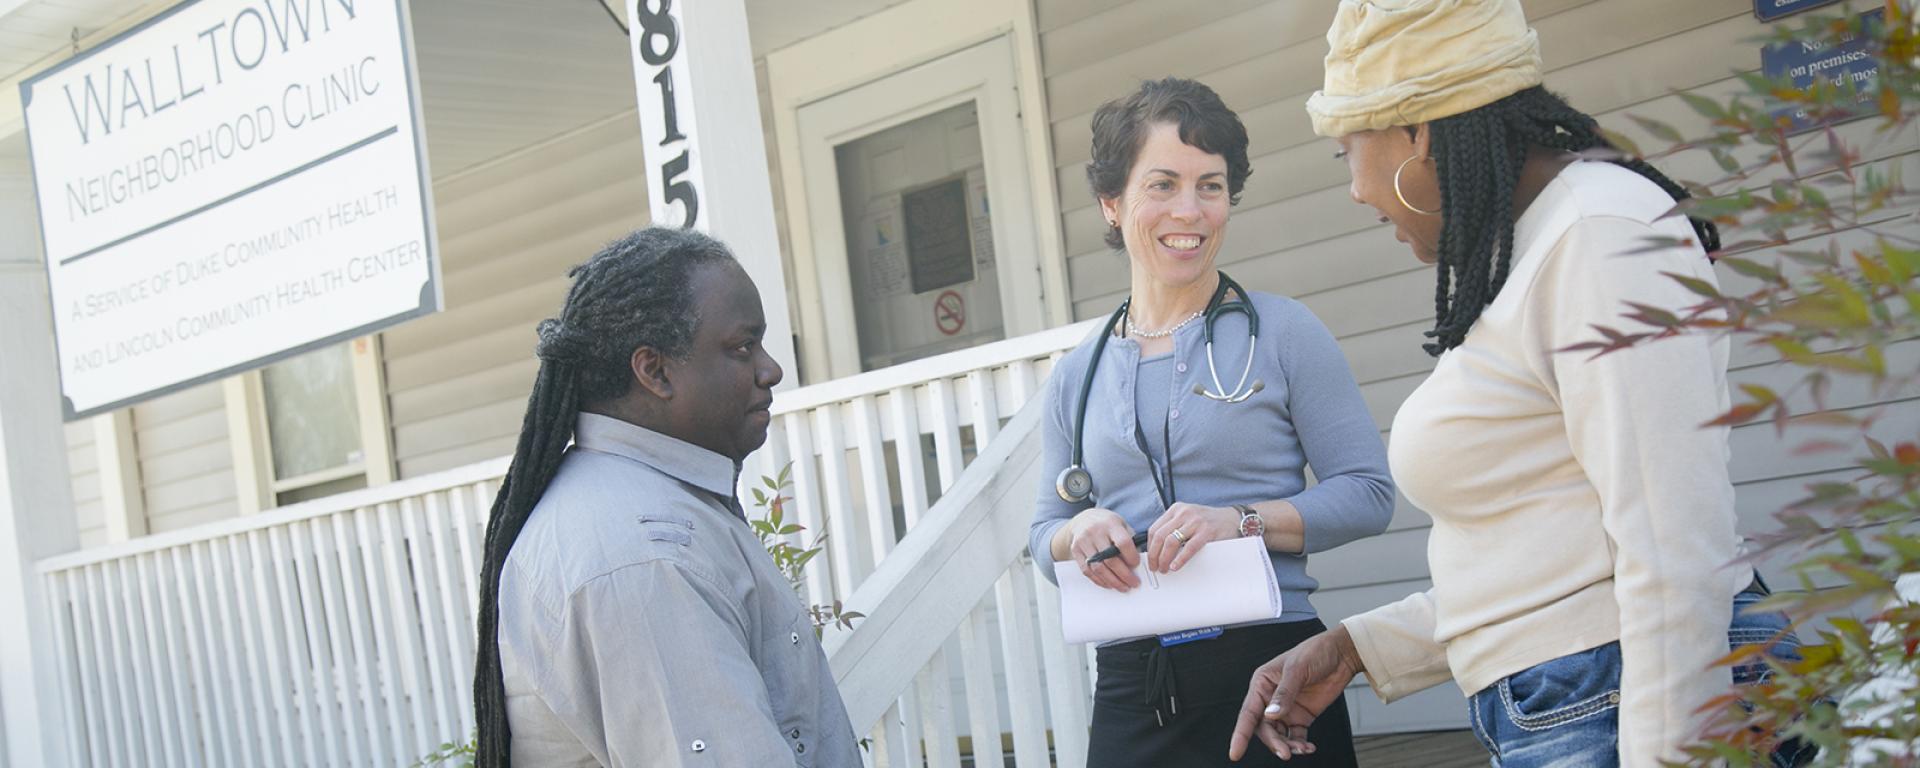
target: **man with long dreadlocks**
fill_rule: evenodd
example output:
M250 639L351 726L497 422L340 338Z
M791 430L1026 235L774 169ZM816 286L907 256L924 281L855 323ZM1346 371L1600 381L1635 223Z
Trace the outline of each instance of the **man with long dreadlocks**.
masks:
M1719 247L1715 225L1671 213L1688 192L1642 160L1612 152L1594 120L1543 88L1540 52L1519 0L1340 0L1328 38L1324 87L1306 102L1316 133L1335 139L1352 177L1352 200L1373 209L1420 261L1437 265L1436 318L1425 350L1439 358L1430 376L1404 401L1394 418L1388 463L1400 490L1434 518L1427 552L1434 588L1350 618L1265 664L1254 674L1228 752L1237 758L1254 737L1278 753L1308 748L1305 728L1359 672L1387 702L1452 679L1467 696L1473 730L1504 768L1649 766L1680 759L1714 697L1767 674L1765 664L1752 659L1731 670L1713 663L1735 645L1776 637L1787 621L1779 613L1739 611L1765 594L1750 565L1738 563L1727 427L1700 428L1727 410L1728 340L1691 335L1596 357L1570 348L1599 337L1594 325L1619 326L1631 303L1680 313L1698 300L1669 275L1713 283L1708 253ZM1797 760L1791 743L1773 755L1778 766ZM1785 641L1771 650L1794 655Z
M741 460L766 440L772 389L783 373L760 344L767 325L754 284L723 244L692 231L655 228L628 234L577 267L561 313L538 326L539 368L509 473L495 501L487 530L474 690L480 766L849 766L860 762L851 727L805 609L748 527L733 491Z

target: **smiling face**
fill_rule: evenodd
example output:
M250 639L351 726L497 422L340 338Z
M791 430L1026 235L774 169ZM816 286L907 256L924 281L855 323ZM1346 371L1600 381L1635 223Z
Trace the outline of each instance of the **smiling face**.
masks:
M1119 197L1100 199L1103 214L1120 228L1132 266L1157 282L1171 286L1188 286L1210 273L1224 236L1230 205L1226 159L1182 142L1175 123L1153 123L1130 168L1127 181Z
M1431 264L1437 261L1442 219L1438 213L1419 213L1409 209L1408 204L1425 211L1441 211L1441 197L1435 164L1431 158L1428 127L1422 124L1411 135L1405 127L1356 132L1339 138L1340 155L1346 161L1351 177L1350 194L1354 202L1372 207L1379 215L1380 222L1393 225L1396 239L1409 246L1420 261ZM1393 182L1396 172L1400 172L1400 190L1407 200L1405 205L1396 194Z

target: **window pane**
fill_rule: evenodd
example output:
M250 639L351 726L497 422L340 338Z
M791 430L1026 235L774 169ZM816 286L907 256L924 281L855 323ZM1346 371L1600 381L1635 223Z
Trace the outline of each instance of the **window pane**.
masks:
M263 369L262 380L274 473L276 479L288 479L361 461L360 429L349 349L343 344L291 358Z
M865 371L1004 338L1005 333L977 108L971 101L837 145L835 152L859 354Z

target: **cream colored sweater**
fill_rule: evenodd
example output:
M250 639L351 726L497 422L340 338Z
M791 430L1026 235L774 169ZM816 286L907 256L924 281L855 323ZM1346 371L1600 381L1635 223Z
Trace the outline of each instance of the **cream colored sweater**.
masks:
M1658 758L1675 758L1701 722L1695 710L1730 685L1730 672L1710 664L1726 653L1732 596L1751 580L1751 568L1729 566L1737 551L1726 429L1700 427L1727 409L1728 342L1689 335L1603 356L1555 350L1600 338L1595 323L1630 332L1646 329L1621 317L1628 301L1676 310L1698 300L1663 271L1714 282L1711 265L1696 245L1639 254L1647 237L1694 238L1684 217L1659 218L1672 204L1659 188L1629 170L1601 162L1575 162L1550 183L1517 223L1511 275L1460 346L1442 356L1428 379L1404 402L1394 420L1389 449L1391 471L1404 495L1434 518L1428 549L1433 589L1347 620L1371 684L1388 702L1453 678L1468 695L1538 663L1618 640L1622 648L1620 749L1624 766L1655 765Z

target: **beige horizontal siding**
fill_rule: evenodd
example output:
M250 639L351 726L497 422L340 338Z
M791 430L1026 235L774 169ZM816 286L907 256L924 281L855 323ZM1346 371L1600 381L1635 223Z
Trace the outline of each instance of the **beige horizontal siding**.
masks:
M71 492L81 548L106 544L102 496L93 424L89 419L65 423L63 431L66 443L69 472L71 480Z
M167 395L131 407L135 452L149 533L161 533L236 516L239 512L222 386L212 382Z
M630 116L608 120L486 166L436 183L436 216L439 229L445 304L443 311L383 333L384 368L394 453L401 479L511 454L537 364L532 355L537 322L556 313L567 288L566 272L613 239L645 223L647 216L638 129Z

